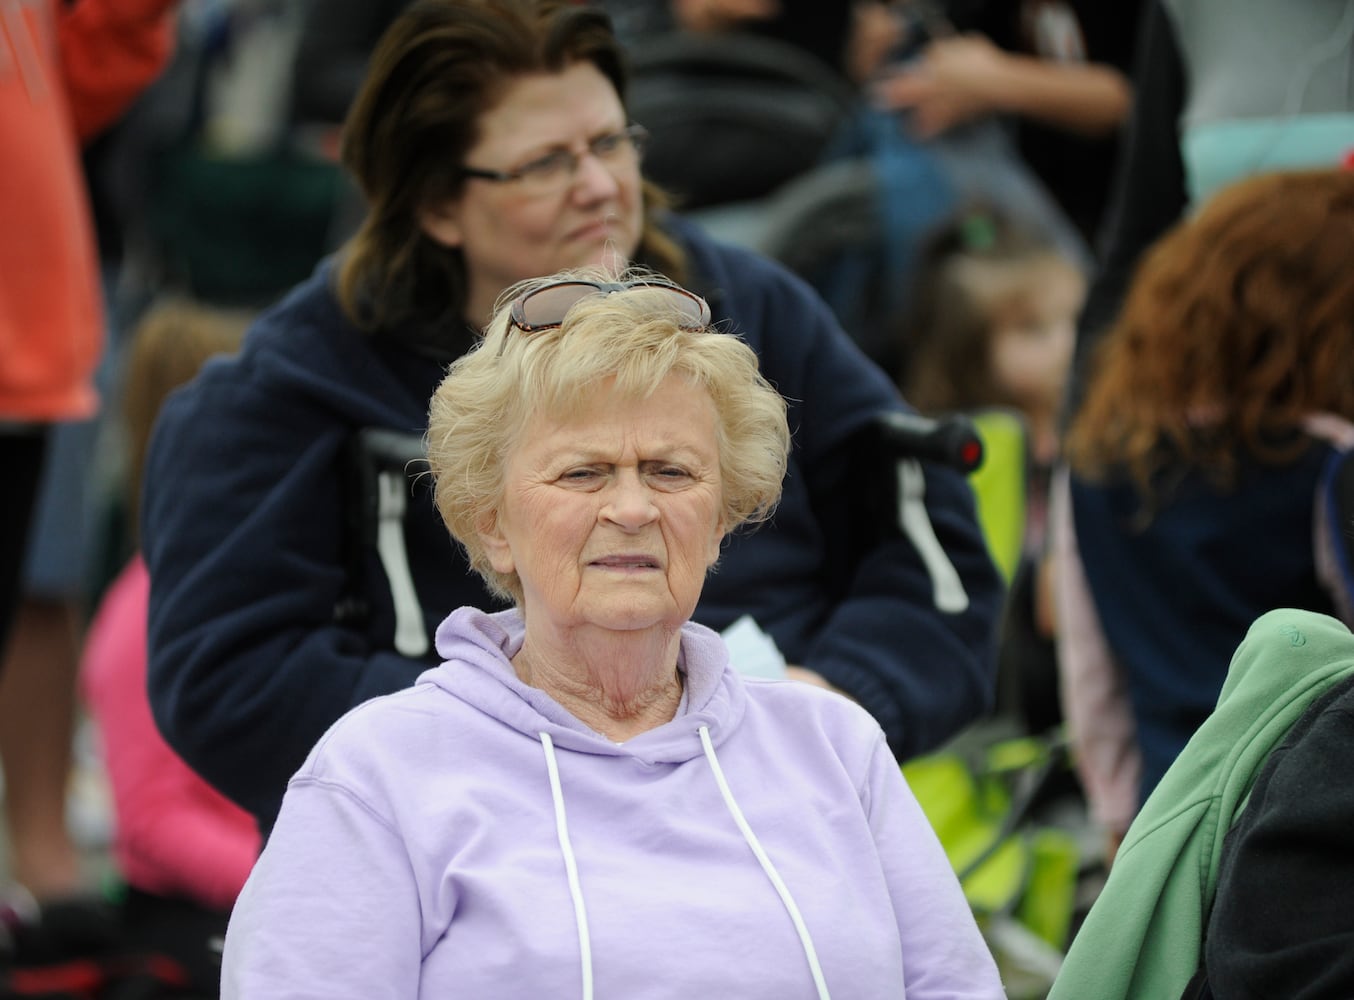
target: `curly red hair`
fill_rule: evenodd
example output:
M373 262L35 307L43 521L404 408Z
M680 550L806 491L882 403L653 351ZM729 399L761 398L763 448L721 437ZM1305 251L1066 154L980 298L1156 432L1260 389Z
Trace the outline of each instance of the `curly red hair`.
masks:
M1308 444L1297 432L1307 414L1326 410L1354 420L1354 172L1333 169L1274 173L1253 177L1222 190L1195 215L1168 232L1145 256L1118 320L1096 351L1086 397L1069 428L1064 447L1070 467L1085 479L1103 479L1112 470L1126 470L1150 502L1154 477L1168 468L1195 466L1214 470L1221 484L1232 482L1238 456L1247 453L1268 464L1292 460Z

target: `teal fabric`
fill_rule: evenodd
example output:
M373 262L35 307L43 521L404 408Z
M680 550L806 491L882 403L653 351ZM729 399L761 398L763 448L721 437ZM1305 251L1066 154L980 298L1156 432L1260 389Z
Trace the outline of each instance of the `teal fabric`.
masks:
M1202 124L1187 131L1182 139L1182 153L1186 167L1188 192L1192 204L1200 205L1220 188L1244 177L1268 171L1336 166L1354 149L1354 112L1296 115L1227 120Z
M1255 173L1304 167L1336 166L1354 145L1354 110L1350 82L1354 67L1354 0L1163 0L1188 81L1177 124L1191 205L1198 206L1221 186Z
M1235 653L1216 708L1165 775L1129 829L1106 884L1073 943L1047 1000L1139 998L1170 1000L1180 995L1199 965L1203 932L1215 892L1219 859L1226 832L1244 806L1255 777L1270 752L1311 702L1341 679L1354 674L1354 635L1337 619L1310 612L1280 609L1257 618Z

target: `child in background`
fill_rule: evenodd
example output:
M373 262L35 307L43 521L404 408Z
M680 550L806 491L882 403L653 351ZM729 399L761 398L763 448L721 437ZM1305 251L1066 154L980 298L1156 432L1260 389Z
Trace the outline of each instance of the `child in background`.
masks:
M919 267L913 309L903 333L904 369L895 375L906 398L922 412L933 414L1004 406L1020 413L1026 421L1035 468L1047 469L1058 453L1058 417L1075 339L1075 323L1085 297L1086 281L1079 268L1050 242L1021 227L992 207L974 206L960 212L929 240ZM1030 544L1038 546L1041 526Z
M1042 571L1049 476L1059 450L1059 411L1074 349L1076 320L1084 300L1087 281L1078 266L1044 236L1023 227L993 207L974 204L961 211L931 237L924 250L901 339L902 368L894 375L907 400L928 415L1000 408L1018 414L1026 429L1025 523L1022 538L1022 554L1012 580L1002 643L998 706L1016 712L1032 732L1041 731L1059 722L1051 595Z
M136 554L106 592L88 630L80 682L89 713L97 727L111 789L115 823L114 858L129 891L125 912L130 933L152 948L177 956L214 995L217 973L209 949L209 938L224 933L228 913L258 854L261 839L253 818L208 786L163 741L153 721L146 692L148 574L143 560ZM185 303L166 303L151 309L140 325L129 348L123 393L123 414L128 444L127 499L130 525L137 525L141 471L151 430L161 404L172 390L193 378L208 357L237 349L246 319Z

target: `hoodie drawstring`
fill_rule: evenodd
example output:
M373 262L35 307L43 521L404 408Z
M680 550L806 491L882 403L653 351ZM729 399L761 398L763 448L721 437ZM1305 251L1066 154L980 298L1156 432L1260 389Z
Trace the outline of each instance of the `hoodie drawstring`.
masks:
M775 889L795 928L812 975L820 1000L831 1000L809 931L789 890L745 818L728 785L714 750L707 726L702 725L699 730L703 751L728 810L748 845ZM558 839L563 857L578 930L584 1000L593 1000L593 980L590 939L585 904L578 876L577 866L568 832L566 813L553 742L548 733L541 731L540 736L551 788Z
M540 735L551 787L558 838L564 861L577 924L582 972L583 999L589 1000L593 999L593 976L590 941L585 904L578 876L577 866L568 833L566 814L553 743L549 735L542 731Z
M795 927L811 971L820 1000L831 1000L810 934L788 889L748 823L730 790L716 756L707 726L701 725L699 732L704 752L729 812L780 898Z

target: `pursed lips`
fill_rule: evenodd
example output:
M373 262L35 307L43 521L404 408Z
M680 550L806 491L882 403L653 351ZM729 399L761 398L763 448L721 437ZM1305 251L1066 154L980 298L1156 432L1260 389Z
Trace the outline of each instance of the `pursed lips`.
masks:
M611 569L661 569L660 561L652 556L641 554L618 554L601 557L589 561L588 565Z

